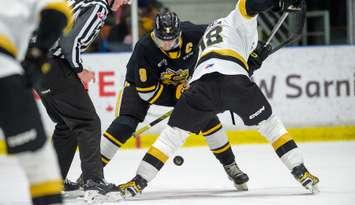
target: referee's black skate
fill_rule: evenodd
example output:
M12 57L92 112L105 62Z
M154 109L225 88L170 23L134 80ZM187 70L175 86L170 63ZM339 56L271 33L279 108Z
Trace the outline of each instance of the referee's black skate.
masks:
M64 198L74 198L83 197L84 195L84 191L81 185L77 182L70 181L69 179L65 179L64 182L64 190L63 194Z
M85 192L84 196L84 200L89 203L94 202L115 201L122 199L120 189L116 186L114 184L108 183L103 179L99 179L95 180L91 179L87 179L83 185L84 192Z
M133 179L128 182L124 184L119 185L119 188L121 192L123 198L132 198L136 196L137 195L141 194L142 190L147 186L147 181L139 175L136 175Z
M79 190L80 188L80 187L79 183L68 180L70 179L65 179L64 182L64 191L72 191Z
M314 195L315 194L319 193L318 185L319 181L319 179L315 176L311 174L310 173L305 167L303 164L302 164L293 168L292 172L291 172L296 179L298 181L307 189L311 191Z
M234 185L238 191L247 191L248 189L247 183L249 180L249 176L242 171L241 171L235 161L233 163L229 165L225 165L224 168L230 180L233 181Z

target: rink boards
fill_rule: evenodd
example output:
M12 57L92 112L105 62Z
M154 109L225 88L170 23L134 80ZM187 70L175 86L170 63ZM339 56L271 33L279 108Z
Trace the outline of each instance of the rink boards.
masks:
M300 47L283 49L268 58L263 68L255 73L254 79L269 100L273 107L273 111L281 118L287 127L291 127L290 131L298 141L354 140L355 140L355 60L354 56L355 46L338 46L334 47L310 47L304 48ZM102 122L102 129L106 129L114 118L117 96L121 91L125 74L125 67L131 53L117 53L115 54L92 54L84 56L85 65L96 72L96 83L90 85L90 93ZM233 143L265 143L264 139L254 131L247 129L243 126L241 121L237 118L237 126L232 125L229 113L218 115ZM157 134L165 127L166 121L149 130L141 139L131 140L125 147L135 147L146 146L153 142ZM146 119L140 126L148 123L171 108L152 106ZM49 134L54 128L43 107L39 101L39 105L47 130ZM192 146L205 144L202 137L190 137L185 145ZM0 139L0 152L3 152L4 146Z

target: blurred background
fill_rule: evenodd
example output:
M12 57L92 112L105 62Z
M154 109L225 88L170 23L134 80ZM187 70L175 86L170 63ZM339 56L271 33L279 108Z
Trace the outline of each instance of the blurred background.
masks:
M226 16L235 6L235 0L151 0L134 0L131 6L126 6L115 12L106 20L106 24L100 35L89 51L97 53L106 52L118 52L131 51L134 44L142 36L153 29L155 15L163 8L168 8L177 13L182 21L190 21L197 24L208 24L218 18ZM303 32L302 38L292 45L304 46L313 45L336 45L355 44L355 0L306 0L307 6L306 23ZM259 24L260 38L265 39L278 19L279 15L272 12L268 12L258 17ZM283 30L276 36L275 42L282 42L287 37L286 33L298 22L289 17Z

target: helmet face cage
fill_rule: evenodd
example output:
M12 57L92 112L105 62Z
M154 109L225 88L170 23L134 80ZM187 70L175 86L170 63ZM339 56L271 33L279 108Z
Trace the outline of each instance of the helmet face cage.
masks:
M175 39L179 37L181 33L181 26L180 21L176 13L169 11L165 11L156 15L155 22L154 33L157 38L164 41L167 41Z

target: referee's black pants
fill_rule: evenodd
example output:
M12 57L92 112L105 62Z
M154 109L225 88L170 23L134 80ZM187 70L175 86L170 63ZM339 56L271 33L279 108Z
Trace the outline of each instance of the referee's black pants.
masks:
M84 180L91 179L99 179L103 178L103 169L101 161L100 148L101 126L100 120L97 114L93 104L87 92L84 88L76 74L70 68L68 63L61 59L56 58L51 61L52 68L50 72L37 90L42 98L42 102L46 109L49 116L56 124L52 139L56 151L58 156L61 171L63 178L66 178L77 147L79 148L82 172Z

